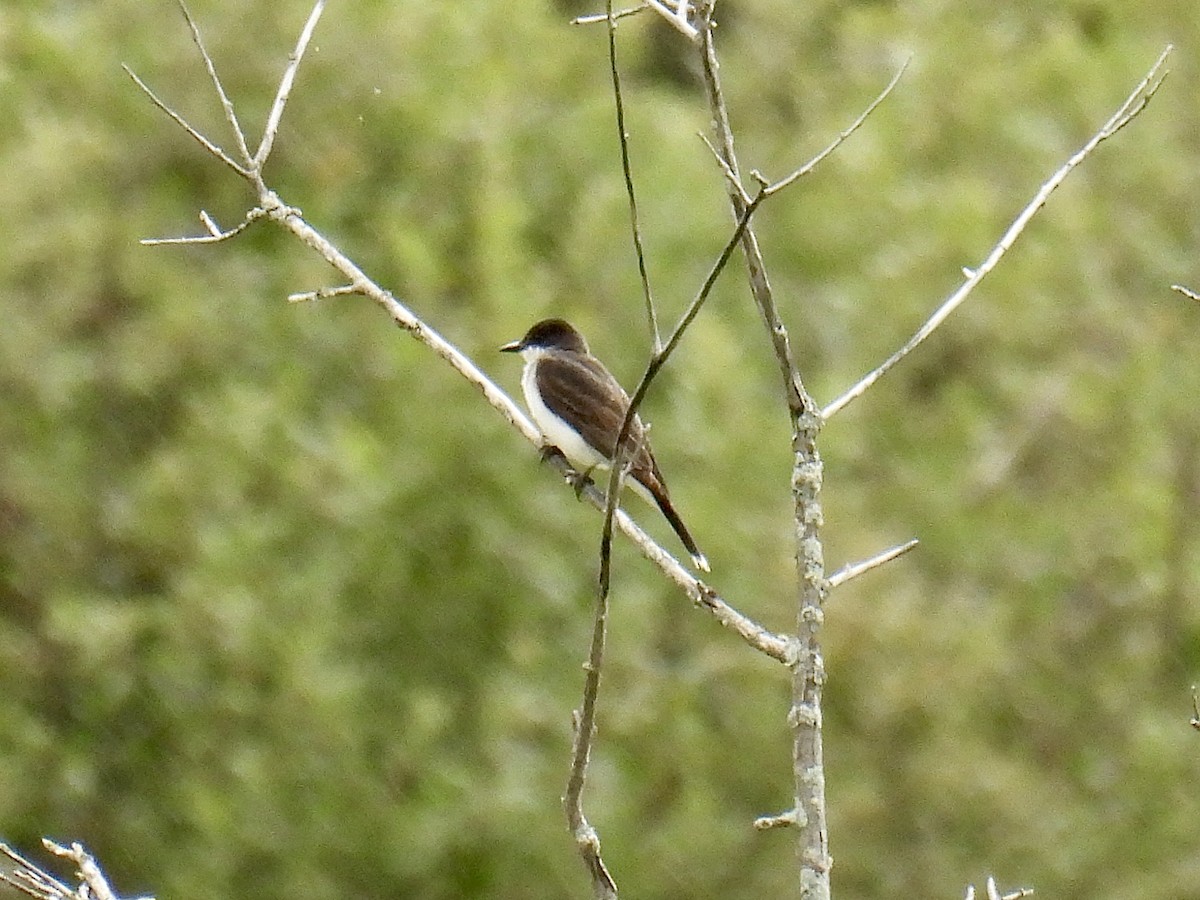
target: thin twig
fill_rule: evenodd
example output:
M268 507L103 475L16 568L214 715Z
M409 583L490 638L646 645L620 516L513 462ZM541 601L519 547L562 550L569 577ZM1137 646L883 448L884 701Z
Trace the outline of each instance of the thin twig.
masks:
M601 581L606 579L606 554L611 540L613 516L616 510L620 492L620 480L623 476L624 462L637 448L626 447L633 422L653 380L669 359L710 295L716 281L740 243L754 213L766 196L761 189L759 194L745 207L731 237L712 266L701 287L676 325L667 342L659 352L653 354L633 394L619 433L607 487L605 515L601 541Z
M732 169L727 161L713 144L706 134L698 133L700 138L711 152L717 164L721 168L730 188L738 193L742 203L749 203L751 199L750 195L745 189L736 173Z
M781 814L772 815L759 817L754 820L753 826L756 830L763 831L783 827L794 827L798 822L798 811L794 808Z
M300 64L325 5L325 0L317 0L304 26L280 83L266 124L261 142L254 156L254 165L260 171L268 158L274 143L280 122Z
M865 560L851 564L847 564L830 575L828 581L831 590L873 569L883 565L907 553L917 546L919 542L916 538L893 547Z
M1169 74L1162 69L1173 48L1168 45L1138 85L1106 123L1065 163L1043 185L1006 231L987 257L977 268L964 270L967 277L961 286L950 296L900 349L822 411L823 418L828 419L861 395L893 367L929 337L963 302L1013 245L1036 213L1043 207L1052 193L1060 186L1070 173L1104 141L1117 133L1141 112Z
M209 232L205 235L162 238L152 238L142 239L138 242L144 246L178 245L183 244L207 244L218 243L229 239L243 232L254 222L268 215L267 211L259 207L255 207L248 211L242 222L228 230L221 230L208 213L202 210L199 216Z
M1180 284L1171 285L1171 289L1195 301L1200 301L1200 294Z
M1034 890L1030 888L1019 889L1002 895L993 877L989 876L986 883L987 900L1017 900L1034 895ZM965 900L975 900L975 885L968 885Z
M185 18L195 43L202 57L204 64L234 135L243 162L248 170L253 171L254 167L243 130L236 116L232 102L226 93L216 70L215 65L204 44L200 31L189 10L183 0L178 0L180 8Z
M78 843L73 843L68 847L44 838L42 842L46 850L59 857L72 861L75 865L80 882L77 887L73 887L17 852L6 844L0 843L0 852L15 864L11 871L0 871L0 880L26 894L39 900L118 900L115 893L92 856Z
M145 93L152 103L180 126L212 155L220 160L242 177L248 179L252 177L249 169L234 161L225 151L202 134L159 98L149 86L126 64L121 64L124 70L141 90Z
M93 857L77 841L69 846L60 845L48 839L43 839L43 844L49 851L62 858L68 859L75 863L79 875L88 889L86 893L82 888L77 892L81 897L90 896L99 900L117 900L116 896Z
M295 303L315 301L341 296L352 295L359 295L363 293L359 286L351 284L335 287L327 287L316 290L292 293L287 296L288 303Z
M674 28L694 43L699 38L699 30L688 22L688 10L689 4L688 0L676 0L677 8L673 10L665 3L660 0L646 0L647 5L663 18Z
M573 18L569 23L575 25L583 25L609 22L609 18L617 20L636 15L651 8L646 2L641 5L613 12L610 16L607 12L580 16Z
M847 128L840 132L836 138L811 160L787 176L771 185L767 190L768 195L773 194L785 188L800 178L810 173L821 162L832 153L857 130L894 89L903 75L911 61L911 55L903 62L885 88Z
M597 593L596 608L588 660L585 666L585 682L582 704L577 713L569 778L563 801L569 825L577 846L591 877L594 896L599 900L613 900L617 895L616 886L602 859L599 836L587 820L582 807L582 801L591 749L596 730L596 709L605 648L608 611L608 591L606 583Z
M606 11L608 15L608 46L610 69L623 176L628 198L632 237L651 335L652 352L657 353L662 346L656 310L648 274L640 226L638 208L632 170L621 83L617 61L616 40L616 21L612 9L612 0L606 0Z
M14 865L11 871L0 871L0 881L6 883L25 894L43 900L67 900L75 897L75 890L4 843L0 843L0 853L7 857Z
M691 41L696 41L699 31L688 22L689 0L679 0L676 9L671 9L670 6L660 0L645 0L641 5L617 11L578 16L571 20L571 24L581 25L594 24L625 18L649 10L656 12L672 26Z

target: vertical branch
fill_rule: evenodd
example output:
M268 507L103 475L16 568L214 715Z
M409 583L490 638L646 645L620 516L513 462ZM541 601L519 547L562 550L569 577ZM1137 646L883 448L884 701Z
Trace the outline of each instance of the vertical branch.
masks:
M591 878L594 896L599 900L615 900L617 893L615 884L602 859L599 837L583 812L582 799L592 743L596 732L596 710L607 635L610 585L612 524L623 473L621 442L618 438L606 502L592 636L587 663L582 704L576 716L571 766L564 803L569 826ZM616 50L616 25L611 0L606 0L608 48L622 166L629 203L632 234L651 332L652 354L657 354L660 344L658 324L645 262L632 174Z
M629 204L632 236L651 334L652 353L658 353L661 347L660 332L647 269L640 229L638 208L632 174L621 84L616 55L616 31L617 21L612 9L612 0L607 0L606 7L609 58L623 173Z
M740 238L751 292L768 331L778 363L792 430L793 467L792 484L799 583L797 602L797 634L801 649L793 674L792 706L787 720L793 731L794 820L797 825L801 896L807 900L828 900L831 860L828 849L823 758L821 701L824 679L824 664L819 638L823 615L822 605L827 586L820 540L822 463L815 444L822 421L818 407L805 390L791 350L787 331L778 312L753 227L748 224ZM729 197L734 217L740 219L748 203L736 182L739 171L731 128L719 78L719 65L713 38L713 0L701 4L697 20L700 30L700 64L720 155L731 174Z
M622 109L614 43L615 24L610 0L608 0L609 47L623 163L630 202L635 244L637 248L654 342L650 361L632 396L618 435L608 481L600 550L600 560L592 640L586 670L583 701L577 718L570 777L564 801L571 830L592 879L596 898L616 898L616 887L601 857L599 838L582 811L582 796L591 747L595 732L595 713L605 646L611 577L611 549L614 520L626 467L626 461L636 448L626 446L633 421L652 381L671 356L710 295L716 281L745 235L754 212L766 196L766 185L762 185L754 198L742 204L733 233L710 270L700 289L676 325L666 344L662 345L643 260Z
M585 684L582 704L574 719L575 730L569 779L563 802L572 834L591 877L594 896L599 900L615 900L617 893L616 886L601 857L599 836L587 820L582 807L582 797L590 755L590 751L595 734L596 708L606 637L608 610L608 587L606 577L598 590L591 645L585 669ZM606 563L601 570L607 571Z

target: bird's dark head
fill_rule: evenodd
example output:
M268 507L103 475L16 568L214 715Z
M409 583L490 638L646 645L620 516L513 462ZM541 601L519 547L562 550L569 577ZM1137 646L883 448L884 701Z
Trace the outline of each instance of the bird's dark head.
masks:
M585 339L573 326L563 319L555 318L540 321L530 328L521 340L506 344L499 349L504 352L519 352L541 349L570 351L586 355L589 351Z

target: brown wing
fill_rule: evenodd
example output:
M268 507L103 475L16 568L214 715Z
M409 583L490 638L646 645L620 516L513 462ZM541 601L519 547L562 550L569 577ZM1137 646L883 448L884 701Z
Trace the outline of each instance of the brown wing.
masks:
M545 405L559 417L575 425L583 438L607 458L612 458L623 419L629 405L629 397L605 367L593 357L547 353L539 362L536 373L539 392ZM644 437L644 430L640 417L635 417L630 428L630 442L639 446L632 468L633 474L641 482L648 473L661 483L661 477Z

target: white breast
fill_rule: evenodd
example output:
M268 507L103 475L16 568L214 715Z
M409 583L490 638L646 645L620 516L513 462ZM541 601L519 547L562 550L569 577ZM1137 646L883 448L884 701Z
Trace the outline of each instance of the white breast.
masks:
M541 431L547 444L558 447L576 469L585 470L594 467L603 469L608 467L608 460L586 443L575 430L571 428L542 402L536 388L536 375L535 371L539 350L523 350L526 362L522 378L522 388L528 409L535 423Z

